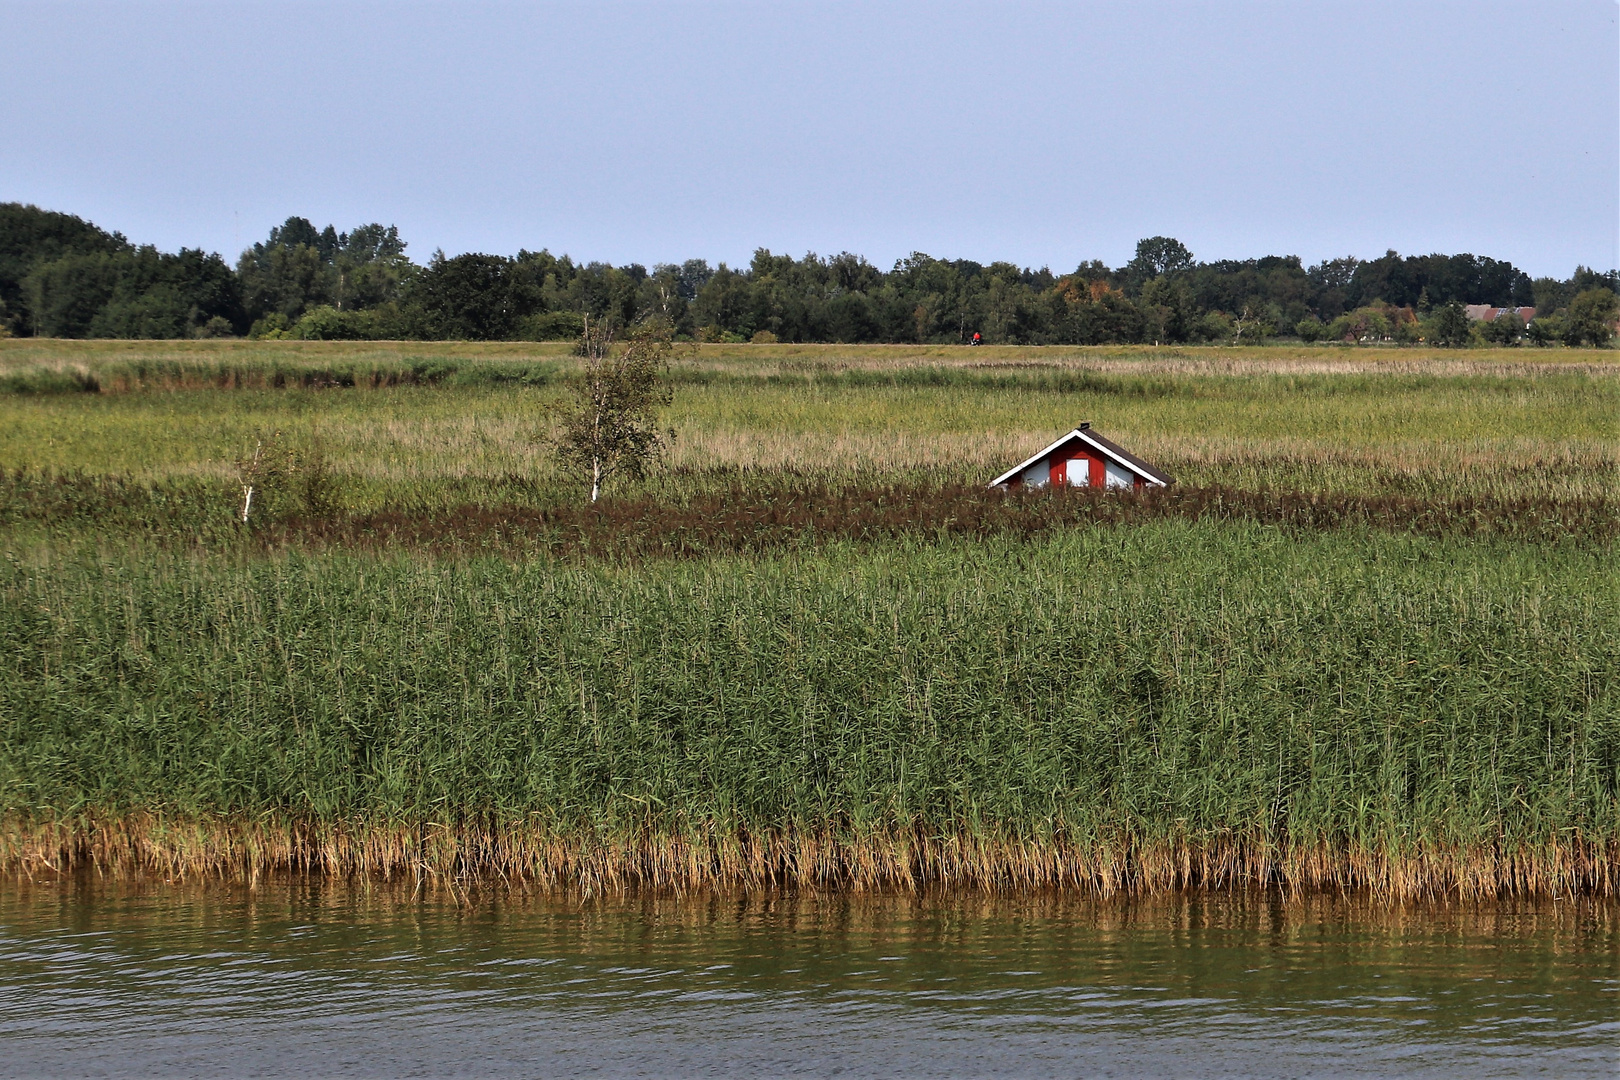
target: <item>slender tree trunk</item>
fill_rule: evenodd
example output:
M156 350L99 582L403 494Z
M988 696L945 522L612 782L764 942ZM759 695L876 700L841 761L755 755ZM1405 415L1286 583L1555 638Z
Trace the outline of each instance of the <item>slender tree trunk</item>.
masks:
M594 503L598 500L603 478L602 441L603 408L599 394L593 418L592 484L590 498L590 502Z
M242 524L247 525L256 484L252 482L247 482L242 484L244 496L242 511ZM259 474L259 466L263 456L263 443L261 439L256 446L250 467L251 471L248 475L256 478Z

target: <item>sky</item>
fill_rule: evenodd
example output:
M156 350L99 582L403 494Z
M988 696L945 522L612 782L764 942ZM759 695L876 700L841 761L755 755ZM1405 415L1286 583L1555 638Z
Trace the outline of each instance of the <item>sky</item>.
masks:
M1293 253L1304 259L1463 251L1510 260L1536 277L1620 264L1620 7L1614 0L1525 3L1344 2L1014 3L299 4L0 2L0 198L75 213L142 243L236 253L294 213L322 225L398 224L412 256L547 249L590 262L746 261L758 246L790 253L856 251L883 268L912 252L1067 270L1090 258L1121 266L1142 236L1173 235L1204 260Z

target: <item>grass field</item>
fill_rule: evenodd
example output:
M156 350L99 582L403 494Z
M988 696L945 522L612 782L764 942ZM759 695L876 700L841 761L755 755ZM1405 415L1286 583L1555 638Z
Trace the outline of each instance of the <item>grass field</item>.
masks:
M0 806L4 863L36 872L89 861L136 870L249 873L278 866L447 877L504 873L573 884L1077 885L1107 890L1243 884L1362 888L1385 894L1612 891L1620 884L1620 577L1612 569L1620 520L1620 368L1603 353L1519 351L933 349L711 346L676 361L670 469L590 510L534 443L573 363L564 346L0 342ZM1179 476L1177 490L1148 499L989 496L973 487L1083 419ZM339 499L326 519L290 517L237 531L231 462L258 434L278 430L325 447Z
M1518 350L1447 354L1329 348L1222 350L927 349L823 346L707 346L674 365L677 395L668 420L678 436L668 464L683 474L785 471L837 480L910 474L948 482L983 481L1084 419L1192 484L1400 494L1609 496L1615 493L1620 456L1620 363L1593 361L1609 353ZM232 461L262 433L279 429L301 439L320 438L355 507L517 499L528 484L552 487L552 468L534 437L548 430L548 410L572 364L565 347L411 342L394 346L293 343L92 344L0 342L0 376L23 386L56 386L58 393L0 393L0 465L86 471L161 480L177 477L229 478ZM72 369L94 376L106 393L68 392L39 373ZM312 371L326 384L347 378L363 388L304 388ZM427 385L397 385L404 378L434 379Z

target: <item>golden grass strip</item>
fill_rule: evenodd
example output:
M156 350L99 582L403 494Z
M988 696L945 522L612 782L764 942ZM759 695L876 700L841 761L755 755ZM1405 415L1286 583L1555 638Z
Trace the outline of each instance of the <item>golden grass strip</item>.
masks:
M251 880L276 872L463 882L497 880L596 893L631 889L775 888L924 891L941 888L1002 891L1061 888L1106 895L1146 895L1191 889L1364 893L1392 900L1614 895L1620 883L1620 843L1569 835L1533 848L1485 844L1462 846L1419 841L1397 852L1342 840L1275 841L1262 836L1171 837L1089 836L1057 825L1044 837L984 833L965 824L936 829L919 822L856 835L832 826L755 831L717 822L696 823L681 833L653 829L609 834L532 822L405 823L323 822L283 817L174 818L145 812L64 820L9 817L0 826L0 871L36 876L92 868L104 874Z

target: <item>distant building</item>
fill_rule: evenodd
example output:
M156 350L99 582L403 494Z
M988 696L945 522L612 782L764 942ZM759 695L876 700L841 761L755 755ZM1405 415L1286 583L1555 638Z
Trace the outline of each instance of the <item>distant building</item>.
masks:
M1502 314L1510 312L1516 314L1527 326L1536 315L1536 308L1530 307L1500 308L1488 305L1465 305L1465 310L1468 318L1472 321L1494 322Z
M1037 488L1049 486L1085 486L1109 489L1140 490L1149 487L1163 487L1173 483L1173 479L1090 429L1089 422L1081 425L1038 453L994 479L989 486L1000 488Z

